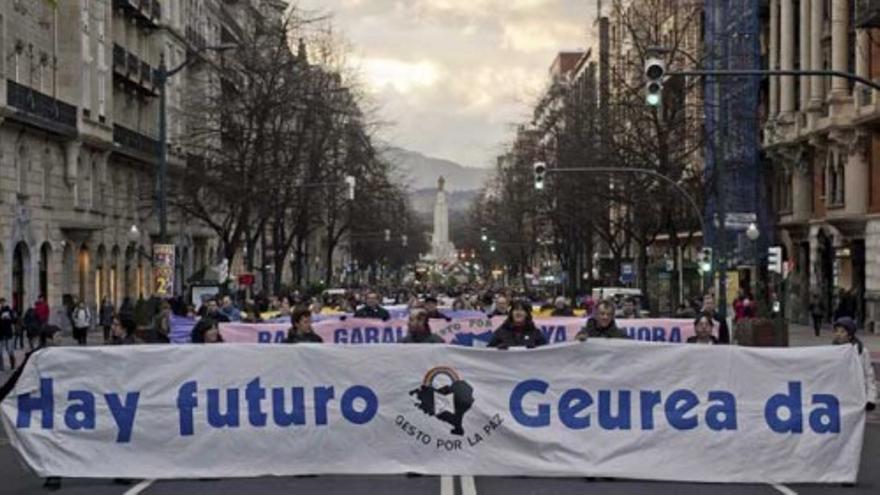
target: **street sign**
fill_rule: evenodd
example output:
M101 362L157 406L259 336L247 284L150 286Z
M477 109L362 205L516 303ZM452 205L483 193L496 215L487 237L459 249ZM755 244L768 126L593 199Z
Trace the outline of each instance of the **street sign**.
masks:
M744 212L732 212L726 214L724 223L725 229L732 230L747 230L750 225L757 222L757 217L756 213Z
M635 278L634 267L633 263L626 262L621 264L621 268L620 283L630 283L634 282Z

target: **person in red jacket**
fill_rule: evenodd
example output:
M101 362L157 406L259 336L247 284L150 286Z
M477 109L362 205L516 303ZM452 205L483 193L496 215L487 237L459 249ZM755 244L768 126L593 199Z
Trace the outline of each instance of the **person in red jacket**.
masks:
M40 295L34 305L35 312L37 317L42 325L47 325L49 321L50 309L48 304L45 300L44 295Z

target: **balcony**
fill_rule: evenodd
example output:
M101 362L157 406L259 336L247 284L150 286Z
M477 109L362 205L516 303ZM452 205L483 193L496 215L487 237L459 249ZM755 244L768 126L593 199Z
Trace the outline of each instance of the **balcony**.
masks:
M158 153L158 141L138 132L132 130L114 123L113 130L113 141L129 151L150 159L152 160Z
M7 104L22 113L18 116L31 123L43 127L49 127L61 134L75 134L77 126L77 107L63 102L52 97L7 79Z
M142 60L135 54L128 52L122 45L114 44L113 50L114 62L114 73L120 76L114 79L115 81L125 86L129 86L136 91L140 91L149 95L155 95L156 80L155 75L155 71L147 62Z
M158 27L161 20L161 6L158 0L113 0L113 8L123 13L133 19L139 26L147 28L154 28Z
M126 71L126 50L120 45L114 42L113 47L113 64L114 70L124 75Z
M857 28L861 29L880 28L880 4L875 0L857 0L855 19Z

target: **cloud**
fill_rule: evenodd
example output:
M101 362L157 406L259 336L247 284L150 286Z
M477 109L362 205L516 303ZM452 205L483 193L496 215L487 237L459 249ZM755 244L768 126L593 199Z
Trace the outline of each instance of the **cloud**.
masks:
M300 7L333 14L334 30L342 31L355 48L351 57L379 111L378 119L396 124L384 131L384 137L396 145L467 165L486 166L492 163L502 144L512 137L512 125L529 119L531 105L546 82L549 68L557 52L588 45L587 31L595 11L594 0L300 0Z

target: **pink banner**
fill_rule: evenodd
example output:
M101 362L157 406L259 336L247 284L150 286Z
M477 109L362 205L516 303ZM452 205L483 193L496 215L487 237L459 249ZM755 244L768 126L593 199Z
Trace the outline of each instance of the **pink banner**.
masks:
M346 344L378 344L399 342L407 333L407 319L395 319L384 321L373 319L348 318L328 320L314 323L313 328L325 343ZM491 318L467 318L448 321L440 319L430 321L431 330L447 342L467 346L486 346L493 332L505 321L503 317ZM684 342L694 334L693 320L688 319L623 319L616 322L634 340L660 342ZM232 323L223 323L219 326L225 342L252 343L281 343L285 341L289 324L264 323L260 324ZM574 317L536 318L536 324L550 343L570 342L585 324L585 319ZM717 337L717 324L714 332Z

